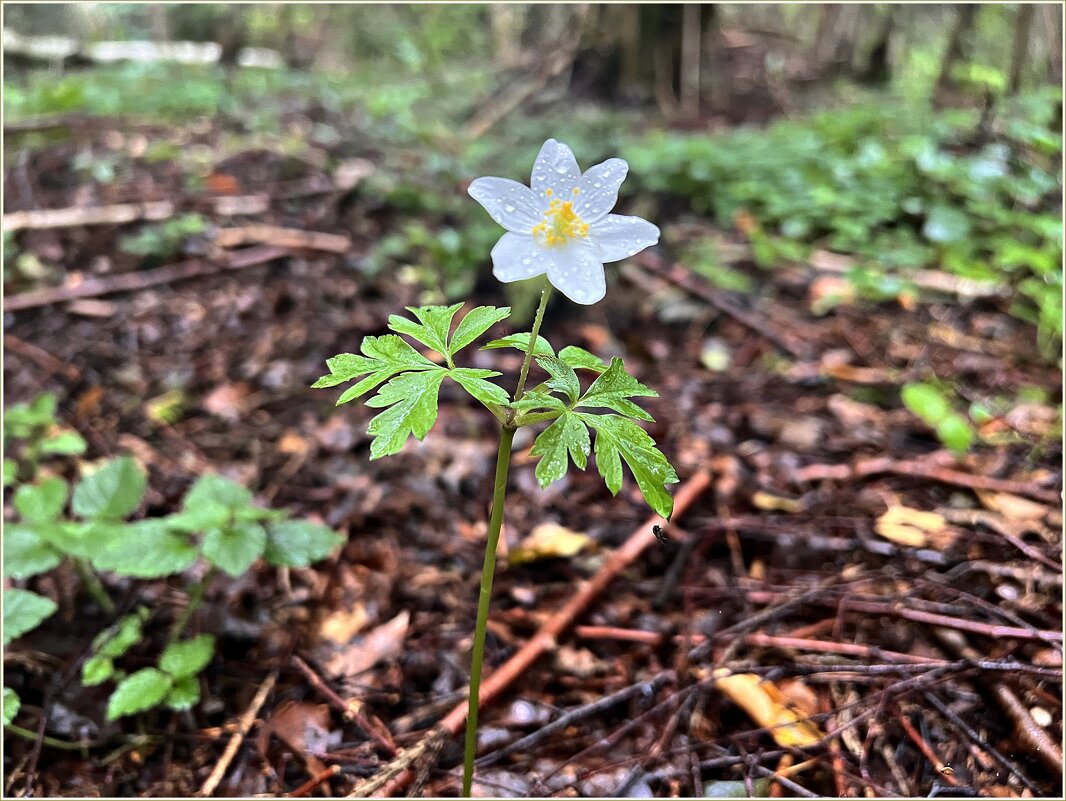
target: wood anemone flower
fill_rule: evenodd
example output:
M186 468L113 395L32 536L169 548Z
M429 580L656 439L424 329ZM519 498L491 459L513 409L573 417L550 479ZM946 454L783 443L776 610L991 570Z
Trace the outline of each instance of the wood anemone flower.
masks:
M582 174L570 147L550 138L542 147L533 167L531 188L507 178L483 177L472 182L468 191L506 231L491 251L495 277L506 283L546 274L551 284L574 302L588 306L601 300L607 291L603 264L629 257L658 242L660 231L655 225L639 217L610 214L629 168L626 160L611 158Z

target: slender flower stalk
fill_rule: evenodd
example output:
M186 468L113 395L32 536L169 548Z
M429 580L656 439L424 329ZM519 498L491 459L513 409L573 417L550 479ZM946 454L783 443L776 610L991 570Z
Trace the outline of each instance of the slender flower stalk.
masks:
M478 603L471 659L467 721L465 733L463 786L462 795L469 798L472 788L474 763L476 756L479 701L487 625L499 538L502 528L512 443L517 429L513 423L506 423L502 428L495 473L494 488ZM552 293L552 288L549 283L543 289L520 374L518 385L514 396L516 401L522 398L530 364L547 305Z

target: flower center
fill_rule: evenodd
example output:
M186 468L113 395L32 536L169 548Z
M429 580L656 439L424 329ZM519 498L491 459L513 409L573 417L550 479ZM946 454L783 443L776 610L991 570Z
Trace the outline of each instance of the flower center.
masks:
M532 235L540 244L549 247L565 244L573 239L582 239L588 236L589 226L574 210L572 201L564 201L553 199L544 214L543 220L535 225L532 229ZM551 198L552 191L548 189L545 194ZM576 187L573 191L575 196L579 193Z

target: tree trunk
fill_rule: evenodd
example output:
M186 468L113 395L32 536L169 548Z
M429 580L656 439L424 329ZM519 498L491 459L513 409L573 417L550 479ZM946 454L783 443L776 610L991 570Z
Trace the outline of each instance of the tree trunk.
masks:
M891 77L891 69L889 61L891 39L895 23L896 6L888 5L878 36L868 56L866 65L860 75L860 79L868 84L882 85L887 84Z
M955 84L951 74L956 63L962 59L969 50L969 41L979 7L977 4L964 4L958 6L955 24L952 29L942 62L936 86L936 93L939 94L952 88Z
M700 102L700 77L703 43L700 4L684 4L682 22L680 64L680 103L681 113L690 120L698 119Z
M520 5L504 4L489 4L488 9L493 40L495 63L502 68L507 68L517 63L521 50L521 39L524 17L524 7Z
M1021 87L1022 77L1028 54L1030 37L1036 6L1028 4L1023 4L1018 7L1018 12L1012 45L1008 84L1008 94L1016 94Z

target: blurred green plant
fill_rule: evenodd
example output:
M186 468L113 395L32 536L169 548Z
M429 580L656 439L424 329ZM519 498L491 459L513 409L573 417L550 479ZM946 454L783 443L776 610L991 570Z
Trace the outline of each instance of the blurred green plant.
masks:
M954 410L946 394L936 385L929 383L911 383L904 386L901 392L901 398L906 408L931 427L944 445L957 454L963 454L969 450L976 436L972 425L967 418Z
M80 455L85 452L86 442L74 429L60 425L56 415L57 401L55 394L47 393L36 398L33 402L16 404L4 410L3 431L4 460L3 465L3 486L7 487L16 483L21 475L24 479L35 475L41 460L51 456L63 456Z
M114 614L116 607L96 572L136 579L153 579L186 574L201 557L210 567L197 579L187 580L188 603L173 625L156 667L141 669L128 675L115 664L144 639L142 625L151 616L147 609L138 610L115 622L94 640L92 656L84 664L82 678L86 687L110 680L116 683L106 712L109 720L163 704L173 709L187 709L199 699L198 675L214 654L214 638L206 634L184 639L187 625L203 599L208 584L220 571L234 578L243 575L260 557L273 566L305 567L328 556L344 539L327 527L254 505L251 491L221 476L209 474L195 480L178 512L165 516L131 520L144 501L148 477L133 458L125 456L105 461L71 487L64 478L53 474L21 481L5 459L5 485L14 485L12 501L16 519L5 522L3 572L5 580L24 580L54 570L65 560L73 566L104 614ZM55 397L50 395L6 411L5 438L18 436L45 453L82 453L85 441L75 440L55 424ZM24 589L10 588L4 594L4 644L34 629L57 609L54 601Z
M189 238L202 234L206 229L206 221L201 215L194 213L177 216L162 223L144 225L136 233L122 237L119 242L119 249L123 252L160 261L168 260L180 252Z

